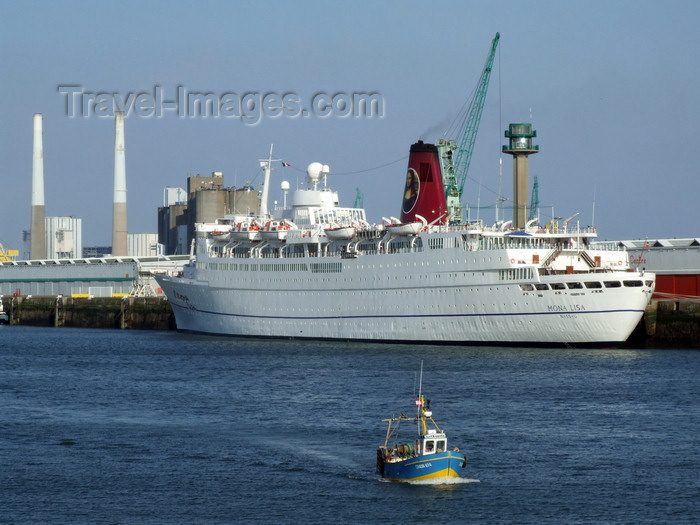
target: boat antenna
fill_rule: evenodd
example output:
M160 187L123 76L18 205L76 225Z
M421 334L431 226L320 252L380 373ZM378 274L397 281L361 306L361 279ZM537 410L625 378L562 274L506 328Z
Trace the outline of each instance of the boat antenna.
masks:
M593 196L592 211L591 226L595 227L595 215L596 195L596 189L597 183L594 182Z
M645 241L638 260L639 264L641 264L644 253L649 247L650 249L650 244L647 236L645 239Z
M419 390L418 397L416 401L418 413L419 417L422 406L422 386L423 364L423 360L421 360L420 374L419 379Z

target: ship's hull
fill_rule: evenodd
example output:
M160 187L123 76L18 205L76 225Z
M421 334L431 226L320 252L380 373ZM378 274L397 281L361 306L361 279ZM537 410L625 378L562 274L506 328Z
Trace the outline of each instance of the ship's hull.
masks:
M379 467L381 476L386 479L394 481L416 481L440 478L459 477L459 470L465 466L466 462L465 456L459 453L449 451L429 455L419 456L395 462L383 462Z
M581 282L581 289L523 290L520 284L471 280L466 274L448 273L441 282L420 283L420 276L410 276L386 270L374 276L346 273L346 277L318 275L312 280L293 273L285 275L269 272L262 276L241 278L232 273L229 280L209 278L205 280L163 277L156 278L170 300L180 331L227 335L341 340L404 341L484 344L615 345L625 342L641 319L653 288L646 285L627 288L623 282L653 283L654 275L629 272L548 277L550 283ZM600 283L613 281L620 283L619 287L590 289L584 285L590 281Z

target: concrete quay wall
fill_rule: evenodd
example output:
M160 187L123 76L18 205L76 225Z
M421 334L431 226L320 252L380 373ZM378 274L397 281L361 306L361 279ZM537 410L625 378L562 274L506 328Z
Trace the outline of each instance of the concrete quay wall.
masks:
M32 297L14 297L5 300L5 310L8 315L10 324L15 325L96 328L143 329L166 330L177 328L169 301L162 297L129 297L89 298L32 296Z
M649 347L700 348L700 299L677 299L673 300L667 299L659 300L653 299L647 308L643 319L645 332L642 342Z

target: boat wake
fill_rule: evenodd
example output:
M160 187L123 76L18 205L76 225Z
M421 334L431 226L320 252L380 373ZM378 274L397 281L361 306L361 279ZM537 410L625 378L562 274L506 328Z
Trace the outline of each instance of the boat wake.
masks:
M412 485L425 486L435 486L440 487L460 485L465 484L480 483L480 480L467 478L455 477L440 477L438 478L433 478L422 480L406 480L398 482ZM395 483L397 482L380 477L373 477L378 481L390 483Z
M433 486L456 485L463 484L480 483L480 480L476 479L463 478L459 477L439 477L437 478L433 478L422 480L412 480L406 482L412 485L429 485Z

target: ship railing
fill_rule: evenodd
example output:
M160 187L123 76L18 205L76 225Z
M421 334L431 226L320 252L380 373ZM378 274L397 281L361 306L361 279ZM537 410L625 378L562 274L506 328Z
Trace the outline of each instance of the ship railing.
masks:
M550 225L546 226L539 226L527 229L527 233L538 235L555 235L559 237L566 236L574 237L578 235L584 235L589 237L597 232L596 228L591 226L583 227L559 227L556 225ZM501 225L495 225L489 226L478 223L464 223L462 224L454 224L447 226L433 226L434 231L465 231L476 232L499 233L510 233L520 231L524 231L513 228L505 228Z
M595 250L606 251L627 251L627 247L617 241L596 241L591 243L591 248Z
M429 227L431 232L462 232L479 233L490 227L485 227L479 223L458 223L460 224L440 225L434 225Z

